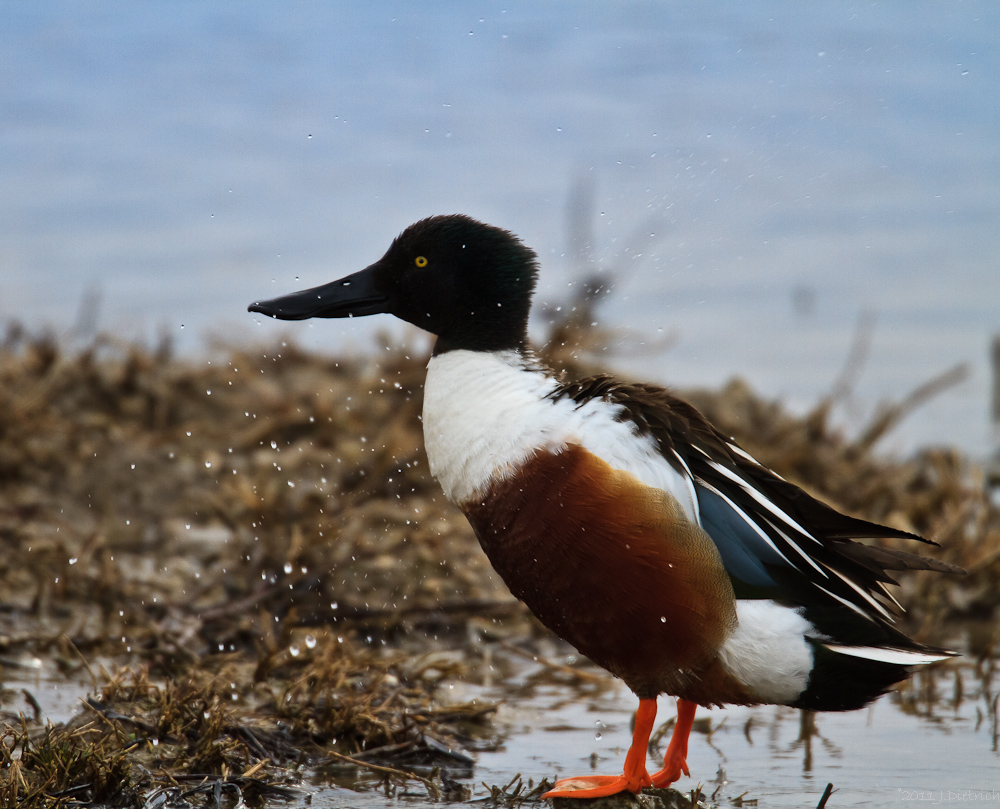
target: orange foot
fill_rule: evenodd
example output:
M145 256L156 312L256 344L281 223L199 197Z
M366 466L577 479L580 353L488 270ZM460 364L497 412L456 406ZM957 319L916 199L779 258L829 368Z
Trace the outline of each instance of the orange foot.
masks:
M557 781L553 789L542 795L542 799L555 798L595 798L617 794L624 791L639 792L643 787L652 785L650 777L644 770L642 779L637 782L625 775L615 776L602 776L598 775L574 777Z
M678 700L678 719L665 758L665 767L650 777L645 766L646 751L656 715L656 699L641 699L637 712L632 742L626 758L623 776L583 776L560 780L541 798L591 798L607 796L626 791L636 793L648 786L664 787L677 780L681 773L689 774L686 762L687 742L697 705L683 700Z
M637 710L632 742L626 757L624 772L622 776L581 776L558 781L553 789L543 795L543 798L565 797L576 798L592 798L616 794L625 791L637 792L653 783L645 767L646 750L656 714L656 699L641 699Z
M666 787L678 780L683 775L690 775L686 760L688 740L697 708L697 704L678 698L677 705L678 715L676 724L664 758L664 768L652 775L651 779L655 787Z

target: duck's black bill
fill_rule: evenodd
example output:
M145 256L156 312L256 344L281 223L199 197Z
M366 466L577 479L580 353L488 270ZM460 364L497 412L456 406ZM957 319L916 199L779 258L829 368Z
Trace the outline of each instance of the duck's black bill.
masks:
M367 315L387 312L388 299L375 288L373 268L367 269L327 284L265 301L256 301L248 306L248 311L261 313L278 319L289 320L299 320L313 318L338 318Z

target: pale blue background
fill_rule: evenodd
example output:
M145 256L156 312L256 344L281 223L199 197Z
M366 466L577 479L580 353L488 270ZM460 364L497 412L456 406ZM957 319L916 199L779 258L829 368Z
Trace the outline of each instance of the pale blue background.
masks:
M855 430L881 398L900 395L960 360L973 363L973 377L914 416L884 444L891 451L951 441L980 456L989 447L987 342L1000 327L1000 147L998 41L1000 6L987 2L793 3L221 3L148 1L139 3L0 3L0 317L70 333L88 291L99 291L98 326L150 341L163 329L187 352L201 351L207 331L237 342L269 339L284 328L310 346L367 347L371 332L389 322L258 323L244 311L249 300L324 282L373 262L402 227L427 214L462 211L514 230L543 256L542 299L559 302L582 272L569 251L565 212L571 187L591 182L597 261L626 269L601 316L602 325L626 325L653 337L676 331L678 345L654 359L623 343L629 371L675 385L716 384L741 373L762 393L802 409L829 388L844 362L857 316L868 309L878 318L872 356L839 420Z

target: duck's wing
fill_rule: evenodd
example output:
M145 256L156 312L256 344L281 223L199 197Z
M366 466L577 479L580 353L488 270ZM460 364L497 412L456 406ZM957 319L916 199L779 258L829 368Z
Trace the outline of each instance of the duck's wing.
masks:
M846 622L857 627L845 641L869 642L865 625L888 629L901 608L885 585L896 583L887 571L917 568L959 573L962 569L933 559L855 542L860 538L901 538L936 544L914 534L846 515L813 497L764 466L712 426L696 408L659 386L621 382L609 376L599 376L564 385L559 392L581 403L595 397L621 405L620 418L632 421L639 432L652 436L669 464L692 481L697 497L700 523L718 548L738 598L768 598L786 604L805 607L818 627L836 626L841 637L845 628L844 609L861 619Z

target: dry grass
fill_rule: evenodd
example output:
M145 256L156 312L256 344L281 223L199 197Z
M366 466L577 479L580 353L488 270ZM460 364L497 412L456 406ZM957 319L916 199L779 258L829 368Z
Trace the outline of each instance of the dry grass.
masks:
M13 667L33 656L52 662L70 677L92 677L102 694L71 722L56 727L8 714L0 748L0 806L139 805L150 798L195 806L225 796L258 802L281 796L299 776L296 767L353 760L387 786L416 767L427 793L448 788L434 769L456 765L419 746L428 737L475 745L490 736L489 709L439 703L438 685L459 673L455 666L414 654L412 639L540 631L491 571L463 517L446 503L427 471L418 419L425 358L382 346L375 358L320 357L284 343L264 349L219 348L211 362L174 359L167 346L151 349L102 338L79 350L12 327L0 347L0 554L0 667ZM852 441L829 427L830 400L799 419L735 380L720 392L688 392L708 417L774 470L857 515L916 531L941 543L939 558L967 567L969 576L907 575L901 592L911 631L938 643L973 620L970 646L984 659L996 646L994 620L1000 599L1000 511L985 492L978 468L952 450L936 448L904 460L884 460L872 451L877 438L900 414L888 410ZM556 322L546 354L560 365L583 371L587 345L603 338L586 328L589 316ZM517 804L531 789L495 790L495 805Z
M264 666L241 652L221 655L174 678L152 680L144 667L128 667L100 678L105 683L71 722L53 726L21 718L20 727L8 726L0 746L0 806L42 807L68 805L134 806L139 796L168 795L176 805L199 805L206 784L237 791L248 802L303 795L297 788L303 766L314 772L345 760L376 775L376 783L417 782L436 800L445 788L443 774L468 770L469 760L446 751L493 743L490 718L495 708L489 705L441 703L437 697L441 676L429 676L427 659L403 653L377 653L326 633L308 637L301 648L269 659Z

